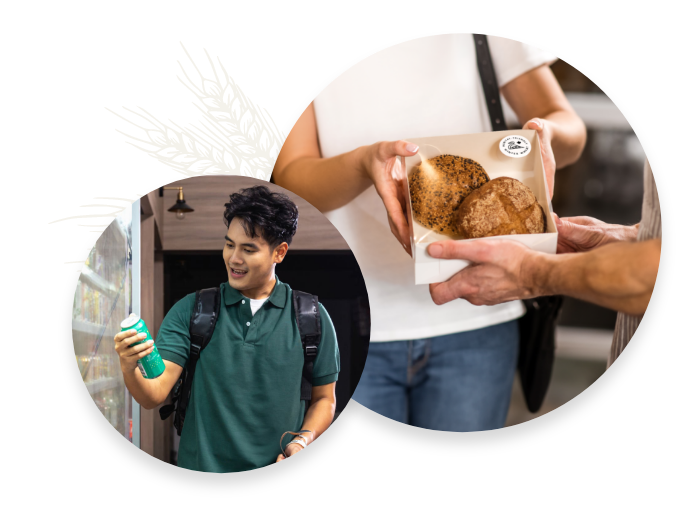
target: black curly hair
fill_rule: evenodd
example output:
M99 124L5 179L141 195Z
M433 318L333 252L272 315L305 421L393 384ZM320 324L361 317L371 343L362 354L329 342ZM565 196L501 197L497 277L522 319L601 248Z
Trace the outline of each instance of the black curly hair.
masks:
M250 188L245 188L236 193L230 194L230 202L225 203L224 222L228 229L233 218L239 218L246 233L252 238L261 235L272 249L285 241L289 246L298 227L298 208L286 194L271 192L266 186L255 186Z

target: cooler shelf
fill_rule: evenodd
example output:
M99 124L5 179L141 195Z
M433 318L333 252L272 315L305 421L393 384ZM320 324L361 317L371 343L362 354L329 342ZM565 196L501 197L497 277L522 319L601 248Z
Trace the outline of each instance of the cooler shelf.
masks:
M88 390L91 395L106 390L112 389L118 387L121 383L121 378L112 377L114 378L103 378L96 380L85 382L86 386Z
M107 295L112 298L116 296L117 291L116 287L95 272L86 265L84 265L81 271L81 280L87 283L98 291Z
M81 320L74 319L76 320L72 320L72 327L73 331L80 332L87 334L92 335L96 337L100 335L105 328L105 326L103 325Z

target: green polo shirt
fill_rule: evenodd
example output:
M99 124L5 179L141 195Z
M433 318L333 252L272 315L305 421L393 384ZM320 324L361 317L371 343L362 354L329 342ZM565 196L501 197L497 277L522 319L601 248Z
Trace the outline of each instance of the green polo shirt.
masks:
M209 344L201 353L196 369L179 448L178 466L194 470L213 472L234 472L255 469L274 463L280 451L279 442L283 432L300 430L304 419L305 403L300 400L300 387L304 360L301 340L292 306L291 287L278 281L266 303L252 316L249 300L227 283L221 284L222 304L215 331ZM190 351L189 325L196 295L191 293L176 303L164 319L156 340L157 347L163 359L184 366ZM340 366L339 350L332 321L323 306L319 304L322 335L318 353L313 366L314 387L337 381Z

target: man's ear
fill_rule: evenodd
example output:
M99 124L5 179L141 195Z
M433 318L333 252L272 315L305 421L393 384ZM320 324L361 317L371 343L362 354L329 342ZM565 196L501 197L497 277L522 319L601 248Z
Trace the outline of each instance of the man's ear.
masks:
M282 242L282 243L274 248L273 255L273 259L274 263L281 263L285 257L286 254L289 248L289 246L286 242Z

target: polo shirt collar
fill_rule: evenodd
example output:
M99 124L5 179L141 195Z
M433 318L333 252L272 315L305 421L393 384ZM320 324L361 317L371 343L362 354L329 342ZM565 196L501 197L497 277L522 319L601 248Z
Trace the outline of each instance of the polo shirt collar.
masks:
M276 275L276 284L268 300L271 303L277 307L281 308L285 308L287 291L285 286ZM223 292L222 294L224 303L226 306L234 304L239 302L245 298L239 291L230 286L229 281L223 284Z
M276 284L268 300L275 306L280 308L284 308L286 304L287 290L284 284L280 282L280 281L276 274Z

